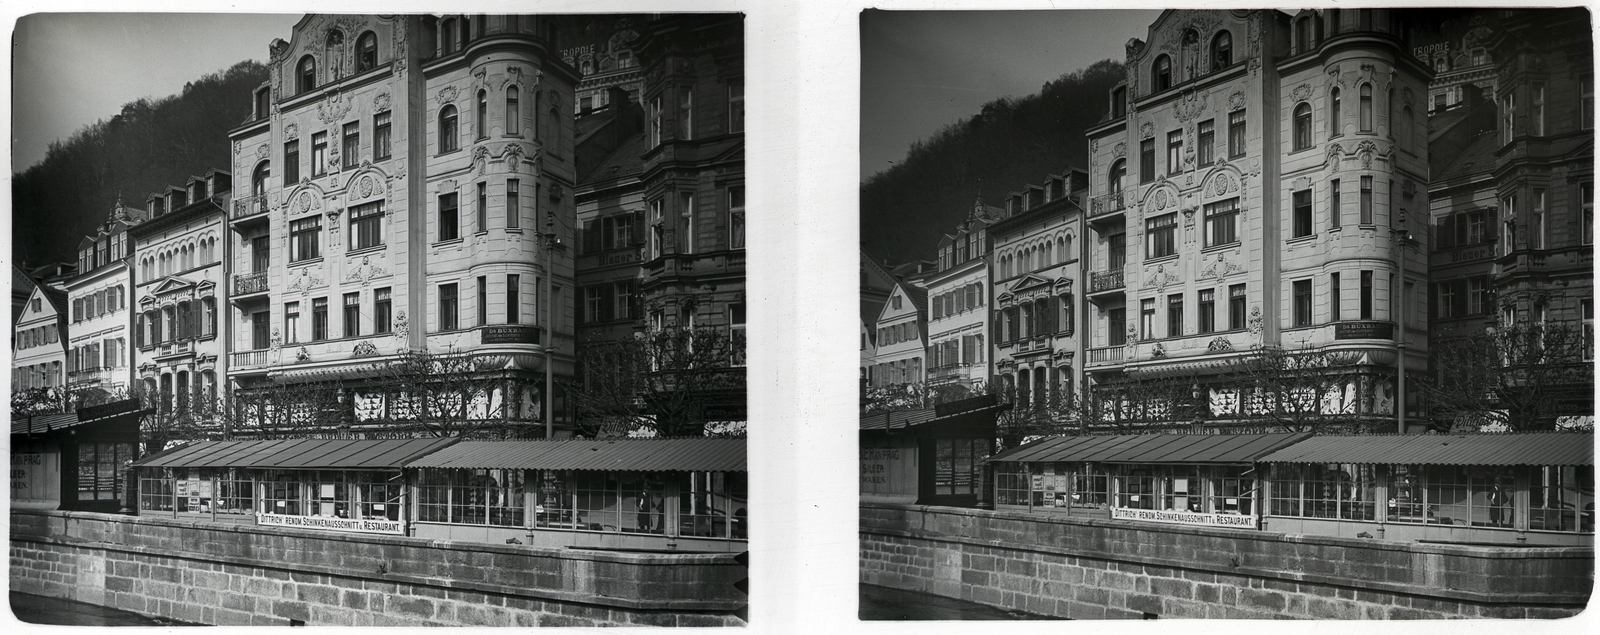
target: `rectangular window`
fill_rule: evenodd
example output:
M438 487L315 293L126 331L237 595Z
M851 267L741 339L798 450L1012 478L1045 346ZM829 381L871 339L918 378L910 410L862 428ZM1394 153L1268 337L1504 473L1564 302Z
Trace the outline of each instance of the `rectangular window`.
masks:
M359 293L346 293L343 297L344 301L343 318L343 337L356 337L360 335L360 304Z
M1170 131L1167 140L1167 162L1166 166L1168 175L1179 174L1182 170L1182 136L1183 134L1181 130Z
M1373 176L1362 176L1360 182L1360 199L1359 224L1366 226L1374 225L1373 206Z
M1312 322L1312 303L1311 290L1312 286L1310 280L1293 281L1293 322L1296 327L1310 326Z
M1514 127L1515 119L1515 98L1514 93L1508 93L1502 101L1503 103L1501 110L1501 122L1502 144L1508 144L1515 136L1515 131Z
M662 98L658 96L652 99L649 108L649 139L651 148L658 146L662 143L663 115L663 111Z
M327 173L327 132L318 132L313 134L312 138L311 173L313 177L320 177Z
M1546 198L1544 189L1533 189L1531 196L1531 215L1529 233L1530 249L1544 249L1546 245L1546 221L1545 206Z
M520 183L519 179L508 179L506 186L506 228L511 229L515 229L520 227Z
M506 311L507 315L506 324L518 324L520 311L520 277L516 274L508 274L506 280L507 289L506 292Z
M1507 255L1515 251L1516 219L1517 200L1515 195L1511 195L1502 199L1502 204L1504 223L1504 229L1503 238L1500 242L1501 255Z
M392 155L391 140L390 113L386 111L374 116L374 161L389 160Z
M1240 110L1229 113L1229 159L1236 159L1245 156L1246 119L1244 110Z
M677 140L693 140L693 90L691 86L683 86L678 88L677 131Z
M694 206L695 200L692 192L679 192L679 217L677 227L677 254L689 254L694 253L695 242L695 214Z
M289 302L284 305L284 323L283 327L284 331L283 336L284 343L291 344L299 342L299 302Z
M327 298L314 298L312 302L312 309L313 313L312 320L312 341L320 341L328 339L328 305Z
M1207 120L1198 124L1198 137L1196 151L1197 151L1199 167L1208 167L1214 163L1214 148L1215 142L1214 135L1214 120Z
M1204 209L1204 234L1206 238L1206 247L1210 247L1229 244L1238 242L1236 231L1236 223L1238 211L1238 198L1225 201L1207 204Z
M1469 278L1466 282L1466 312L1470 315L1480 315L1486 313L1487 301L1485 280L1481 278Z
M290 230L291 262L297 262L313 259L320 257L320 248L319 244L321 215L314 215L290 222Z
M1155 300L1152 298L1141 299L1140 333L1141 339L1147 340L1155 338Z
M458 329L458 289L456 283L439 285L438 289L439 301L439 309L438 322L440 331L452 331Z
M1438 298L1438 305L1435 311L1435 315L1440 318L1451 318L1457 314L1455 309L1458 297L1455 282L1442 282L1437 284Z
M1342 318L1341 313L1341 301L1340 274L1334 271L1330 276L1330 319L1333 321L1338 321Z
M1330 197L1329 212L1330 228L1339 228L1341 224L1342 205L1341 200L1340 179L1334 179L1330 181L1329 193Z
M1140 183L1150 183L1154 181L1155 175L1155 148L1153 139L1144 139L1140 145Z
M264 350L270 347L270 314L267 310L253 313L251 322L252 330L252 337L251 341L253 350Z
M743 132L745 115L744 104L744 84L742 79L730 80L728 87L729 96L728 103L728 133L734 133Z
M1312 235L1313 214L1310 189L1293 192L1293 237L1298 238Z
M359 122L351 122L344 125L342 135L341 160L344 169L353 169L359 165Z
M299 181L299 138L286 142L284 148L284 167L283 171L284 179L283 185L286 189Z
M1205 289L1198 292L1198 332L1202 334L1215 332L1215 289Z
M390 288L385 287L374 290L374 332L381 334L391 332L392 301Z
M729 217L728 221L729 249L745 249L745 193L743 184L728 187L728 201Z
M1108 265L1111 270L1118 270L1124 268L1126 261L1125 233L1118 233L1107 236L1107 249Z
M1108 344L1114 346L1120 346L1126 344L1126 328L1125 311L1121 306L1107 310L1108 340Z
M1532 128L1532 135L1537 136L1543 136L1545 132L1545 85L1541 83L1532 84L1531 93L1532 97L1531 102L1530 121Z
M1175 254L1175 232L1177 224L1177 213L1173 213L1146 220L1147 258L1157 258Z
M1245 328L1246 322L1246 284L1238 284L1229 286L1229 330L1241 330Z
M439 194L439 241L453 240L459 238L458 199L457 193Z
M477 276L477 308L478 326L484 326L488 324L488 295L487 276Z
M477 222L477 232L487 232L488 211L487 188L487 182L480 182L476 184Z
M1177 337L1183 335L1183 296L1180 294L1173 294L1168 297L1167 337Z
M584 289L584 322L591 323L605 321L603 303L607 299L601 286L591 286Z
M350 238L351 248L357 250L383 245L383 234L382 230L384 213L382 200L357 206L350 210Z
M729 316L730 354L730 365L738 368L746 365L746 308L744 303L730 303L728 307ZM619 297L618 309L619 313L627 305L622 304Z
M1374 283L1374 272L1370 270L1364 270L1360 272L1360 310L1359 319L1366 320L1372 319L1373 313Z

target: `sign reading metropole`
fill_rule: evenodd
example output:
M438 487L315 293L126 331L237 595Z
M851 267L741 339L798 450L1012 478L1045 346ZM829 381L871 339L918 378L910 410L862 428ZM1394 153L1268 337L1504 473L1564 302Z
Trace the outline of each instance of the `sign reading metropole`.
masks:
M1209 513L1199 513L1182 511L1112 508L1110 518L1120 520L1133 520L1220 527L1256 528L1256 516Z
M398 535L404 535L404 523L400 521L365 519L360 520L333 517L286 515L260 513L256 515L258 525L356 533L372 533Z

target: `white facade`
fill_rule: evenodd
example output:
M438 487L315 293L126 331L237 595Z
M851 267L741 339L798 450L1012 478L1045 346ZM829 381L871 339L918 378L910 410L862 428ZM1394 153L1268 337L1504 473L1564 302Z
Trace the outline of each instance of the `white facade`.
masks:
M66 321L62 306L57 305L65 296L65 291L36 284L27 299L17 321L12 356L12 393L27 389L64 386L66 379L66 335L64 327Z
M991 367L987 346L989 331L988 307L990 295L987 227L992 219L991 209L978 201L954 234L944 236L939 245L937 270L925 278L928 291L926 322L928 326L927 379L928 384L958 384L977 389L986 387Z
M895 286L883 308L877 323L877 347L873 373L876 386L920 383L925 380L926 326L923 318L926 294L924 290L900 282Z
M86 237L80 244L78 275L66 283L69 312L69 344L67 350L68 387L74 389L95 388L115 396L132 386L132 273L129 263L132 247L126 228L143 220L142 212L123 207L120 200L105 224L101 224L95 235Z

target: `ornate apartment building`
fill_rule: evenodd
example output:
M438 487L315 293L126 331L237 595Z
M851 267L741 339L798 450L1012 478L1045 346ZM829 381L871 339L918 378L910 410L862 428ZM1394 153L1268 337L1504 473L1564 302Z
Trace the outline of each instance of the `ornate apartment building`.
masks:
M984 389L991 374L990 353L985 344L989 333L990 275L988 226L998 219L1000 210L986 205L977 200L953 233L944 235L938 246L937 269L926 277L928 346L926 380L929 385L959 384L969 388Z
M67 387L74 390L95 389L109 396L121 393L132 387L132 319L133 278L130 263L133 247L128 229L146 220L146 215L138 210L125 207L119 199L107 218L91 236L87 236L80 242L77 275L66 282L70 319L67 326L68 344L66 353Z
M227 336L218 329L229 325L218 317L226 296L225 249L229 243L227 213L232 191L231 173L214 169L203 176L191 177L184 187L173 186L147 197L147 221L128 229L134 243L133 302L135 313L133 360L136 380L147 395L158 396L159 416L187 413L193 403L216 404L227 374Z
M1039 408L1070 403L1081 380L1081 363L1078 358L1081 339L1078 335L1078 296L1082 293L1080 257L1084 227L1083 198L1087 189L1087 175L1083 170L1073 169L1051 176L1042 184L1029 186L1008 196L1003 214L987 227L992 247L991 285L993 298L986 312L991 323L993 380L1014 402L1020 408Z
M1089 273L1088 370L1093 383L1110 387L1126 379L1180 378L1184 385L1161 417L1223 423L1261 413L1268 405L1249 388L1229 383L1229 367L1254 349L1336 352L1359 371L1347 386L1320 400L1325 414L1354 415L1375 425L1393 418L1397 368L1419 375L1427 366L1425 315L1428 155L1425 101L1432 72L1412 54L1396 10L1344 9L1285 13L1273 10L1165 11L1150 28L1148 38L1127 43L1127 80L1111 93L1110 120L1089 131L1091 194L1085 247Z
M253 119L231 132L234 171L247 184L229 210L228 336L230 377L242 391L272 384L339 380L345 386L340 402L358 427L363 421L399 417L396 393L362 384L374 364L409 352L466 353L496 368L508 386L493 399L497 412L485 415L518 424L543 422L545 365L560 377L571 377L574 359L573 278L575 152L572 119L576 72L559 58L561 25L557 18L536 16L308 15L297 24L290 41L275 40L270 47L271 81L256 92ZM557 394L555 424L565 428L569 416Z

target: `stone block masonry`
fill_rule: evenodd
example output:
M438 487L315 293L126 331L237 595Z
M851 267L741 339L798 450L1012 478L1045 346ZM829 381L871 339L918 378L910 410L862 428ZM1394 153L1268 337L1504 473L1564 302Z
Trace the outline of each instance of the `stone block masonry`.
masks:
M471 626L743 626L744 594L735 587L747 571L732 554L626 553L437 541L406 537L336 534L314 531L91 513L11 510L10 581L12 590L63 598L184 621L216 625Z
M1593 585L1594 547L1492 547L1411 543L1096 519L1037 517L1025 513L865 502L860 507L860 582L952 597L1007 609L1072 619L1167 618L1430 619L1453 618L1553 618L1575 615L1586 607Z

